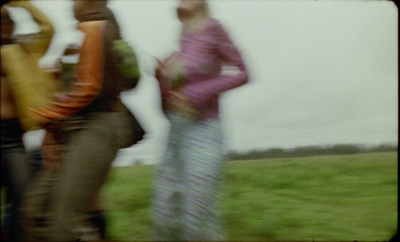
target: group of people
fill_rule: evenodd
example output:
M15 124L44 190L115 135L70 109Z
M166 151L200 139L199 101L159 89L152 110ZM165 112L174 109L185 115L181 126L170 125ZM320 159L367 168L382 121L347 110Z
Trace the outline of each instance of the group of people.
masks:
M55 76L40 70L38 60L46 53L54 33L51 21L28 1L10 1L1 7L1 161L2 183L12 204L10 211L8 240L23 240L63 241L68 240L104 240L104 226L99 225L99 208L98 195L119 149L130 147L142 139L145 133L130 110L121 102L120 93L124 90L113 51L113 41L121 38L119 26L113 13L107 6L107 0L74 1L73 10L78 23L77 27L85 36L82 44L65 52L79 55L79 59L73 67L65 68L73 75L57 75L68 79L67 85L54 85ZM153 226L151 238L157 241L208 240L224 239L219 222L217 208L220 189L222 164L224 160L222 144L223 139L221 125L219 121L219 94L246 83L248 76L242 57L224 28L219 21L211 17L206 0L181 0L177 7L177 16L182 24L179 50L162 60L158 60L155 75L160 87L162 109L171 124L166 154L156 169L151 207ZM19 39L12 35L14 23L6 10L10 7L22 7L29 11L40 28L40 33ZM22 138L25 131L45 128L46 132L41 151L41 167L33 176ZM235 66L238 71L233 75L221 74L224 65Z

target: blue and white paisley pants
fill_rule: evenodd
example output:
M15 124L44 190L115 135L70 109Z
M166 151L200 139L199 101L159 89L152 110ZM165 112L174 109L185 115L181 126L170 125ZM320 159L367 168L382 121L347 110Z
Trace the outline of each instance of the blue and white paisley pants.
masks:
M219 120L193 121L171 114L167 114L171 124L170 134L166 153L162 162L157 168L154 183L154 193L152 199L153 235L155 240L160 241L172 240L177 241L188 240L192 241L207 240L223 240L217 212L217 206L220 196L221 170L224 159L222 143L222 132Z

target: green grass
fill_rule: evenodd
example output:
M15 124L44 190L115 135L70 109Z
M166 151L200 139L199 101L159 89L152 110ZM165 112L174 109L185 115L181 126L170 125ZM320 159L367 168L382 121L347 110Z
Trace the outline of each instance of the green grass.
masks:
M227 240L298 241L388 241L398 229L397 205L398 191L397 152L388 152L341 156L335 156L226 162L220 209ZM136 166L132 167L114 167L102 191L102 196L107 212L108 225L107 236L109 240L150 240L151 223L149 202L151 194L154 166Z
M388 241L397 230L398 226L398 169L397 152L352 155L261 160L249 161L234 161L225 163L222 200L219 206L227 240L248 241L252 240L269 241ZM101 194L107 217L107 239L117 241L125 241L150 240L151 223L149 206L154 172L154 166L135 166L131 167L113 167ZM2 204L4 198L2 190Z

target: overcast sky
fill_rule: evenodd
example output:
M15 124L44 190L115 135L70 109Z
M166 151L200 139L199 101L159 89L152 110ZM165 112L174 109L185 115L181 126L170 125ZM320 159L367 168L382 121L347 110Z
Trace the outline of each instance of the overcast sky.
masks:
M242 53L250 73L249 84L228 92L221 97L222 121L224 125L226 149L246 152L250 150L277 147L287 148L300 146L354 143L371 145L383 143L398 143L398 31L397 24L398 14L396 6L390 1L258 1L209 0L212 15L221 21ZM173 0L150 1L140 0L109 0L109 7L113 10L120 24L124 37L138 50L143 76L137 90L124 94L123 99L143 123L148 132L145 140L136 147L121 151L115 164L128 164L136 160L152 163L157 162L162 155L168 133L168 123L160 111L159 91L152 73L155 64L153 56L162 58L177 47L180 24L175 16L175 8L178 2ZM76 34L71 1L44 1L33 1L52 20L57 31L50 51L42 61L42 65L50 65L62 52L65 44L74 41ZM18 28L19 32L35 30L33 26ZM30 20L19 11L19 19Z

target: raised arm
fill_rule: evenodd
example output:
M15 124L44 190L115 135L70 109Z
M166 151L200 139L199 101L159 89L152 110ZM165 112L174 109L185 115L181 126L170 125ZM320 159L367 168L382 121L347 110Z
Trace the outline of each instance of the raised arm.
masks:
M11 1L7 4L8 6L21 7L27 10L31 15L34 21L39 25L40 31L38 34L34 34L26 37L31 39L28 41L22 41L21 44L24 48L31 53L36 53L42 55L44 55L49 47L54 33L54 29L52 24L48 17L44 14L37 8L33 4L28 1Z

